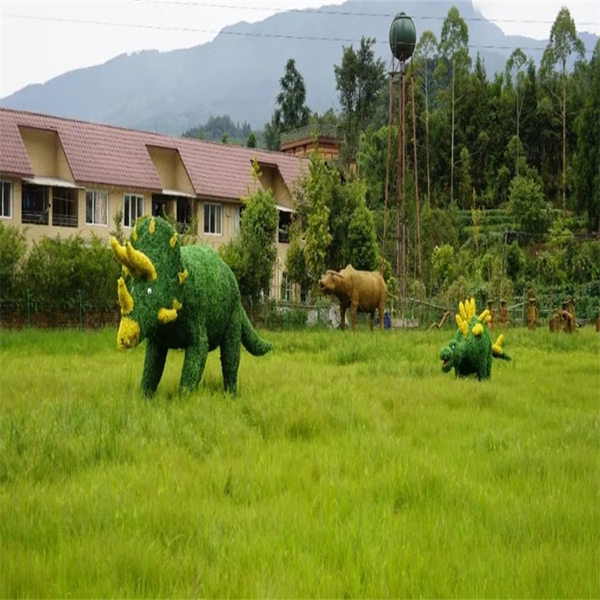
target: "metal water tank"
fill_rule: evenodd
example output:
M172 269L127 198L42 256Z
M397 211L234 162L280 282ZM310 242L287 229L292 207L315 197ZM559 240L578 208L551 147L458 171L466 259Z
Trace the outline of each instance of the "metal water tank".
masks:
M399 12L394 18L390 27L389 38L390 48L394 57L399 60L406 61L411 57L415 47L416 41L416 29L412 19L403 12Z

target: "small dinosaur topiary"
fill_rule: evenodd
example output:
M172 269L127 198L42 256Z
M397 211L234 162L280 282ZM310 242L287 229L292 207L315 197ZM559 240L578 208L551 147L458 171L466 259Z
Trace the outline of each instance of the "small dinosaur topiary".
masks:
M142 389L146 395L154 395L163 373L168 349L185 349L185 354L180 383L180 391L192 391L200 384L208 353L220 346L222 370L225 390L236 394L241 344L254 356L265 355L271 348L271 344L258 336L248 318L241 303L240 292L233 272L212 248L203 245L181 246L177 234L169 223L161 217L141 217L132 230L130 242L123 246L113 237L111 241L112 250L123 268L123 275L118 281L118 294L121 316L117 339L119 349L134 348L146 337L147 344L142 382Z
M479 380L491 378L492 357L507 360L512 360L502 349L503 335L499 336L493 345L486 325L490 319L489 310L485 310L480 315L476 316L475 300L472 298L464 303L459 302L459 312L456 316L458 330L454 339L440 351L440 358L443 362L442 371L447 372L454 368L456 377L467 377L475 374Z

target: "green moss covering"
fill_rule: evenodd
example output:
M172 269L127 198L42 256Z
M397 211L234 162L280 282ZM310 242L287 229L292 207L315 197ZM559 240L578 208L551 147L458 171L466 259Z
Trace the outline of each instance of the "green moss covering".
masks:
M212 248L199 245L182 247L173 228L165 219L158 217L144 217L139 219L126 246L122 246L112 237L111 244L116 257L123 266L123 277L119 280L118 293L122 316L118 334L118 348L133 348L146 338L147 344L142 384L145 395L154 395L163 374L167 353L170 348L185 349L185 356L180 382L180 391L190 391L196 389L202 377L208 353L219 346L225 390L236 394L241 344L253 355L260 356L269 351L272 345L259 337L253 328L242 306L237 282L231 270Z
M474 298L458 305L460 312L456 316L458 328L456 336L440 352L440 358L443 362L442 371L449 372L454 368L456 377L467 377L473 375L480 380L491 378L492 358L498 358L510 361L510 357L502 350L503 336L501 334L493 345L487 328L487 324L491 318L487 309L477 317Z

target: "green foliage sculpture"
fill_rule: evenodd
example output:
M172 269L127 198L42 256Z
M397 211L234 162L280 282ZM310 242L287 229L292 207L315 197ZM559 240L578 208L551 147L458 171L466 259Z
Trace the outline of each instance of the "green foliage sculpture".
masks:
M124 247L113 237L110 242L114 253L123 268L123 275L118 281L118 297L122 315L117 340L119 349L134 348L146 337L147 344L142 382L142 389L146 395L154 395L163 374L167 353L170 348L185 349L185 356L180 382L180 391L192 391L200 384L208 353L220 346L224 389L236 394L241 344L254 356L263 355L270 350L272 344L260 338L254 330L242 306L238 286L232 271L211 247L198 245L181 246L176 232L165 219L158 217L144 217L138 220L132 232L131 239Z
M475 300L472 298L464 303L460 301L459 306L460 314L456 315L458 330L454 339L440 351L440 357L443 362L442 371L447 372L454 368L456 377L467 377L474 374L479 380L491 378L492 357L510 361L510 357L502 350L503 334L499 336L493 345L486 324L492 319L487 309L477 317L476 312Z

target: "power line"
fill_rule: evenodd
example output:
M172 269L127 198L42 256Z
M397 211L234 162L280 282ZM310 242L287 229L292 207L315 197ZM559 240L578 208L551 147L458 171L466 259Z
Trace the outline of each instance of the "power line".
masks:
M274 7L244 6L244 10L258 11L263 12L268 11L277 13L284 12L288 12L300 14L320 14L338 16L383 17L388 17L392 18L394 15L387 13L356 12L345 10L336 11L327 9L317 8L294 9ZM235 5L218 3L207 3L195 1L175 0L130 0L131 2L145 4L174 5L238 10L242 7ZM543 24L552 25L554 21L543 20L511 19L493 19L480 16L482 17L461 17L463 21L476 22L481 22L485 21L493 23L526 24ZM417 18L423 20L444 20L447 18L428 15L410 14L410 18ZM600 26L600 21L598 22L579 22L578 26ZM471 0L461 0L465 3L471 3Z
M118 23L103 21L29 15L10 13L4 13L3 17L19 19L57 22L75 24L95 25L100 26L133 28L163 31L173 31L193 33L217 34L245 37L280 39L348 43L361 43L360 39L312 36L305 36L286 34L275 34L246 32L227 30L215 30L187 27L176 27L160 25L151 25L132 23ZM469 49L486 49L513 50L515 46L485 45L468 44ZM542 46L521 46L522 51L538 50L543 52L546 48ZM388 44L388 41L380 41L375 44ZM593 51L586 51L590 55Z

